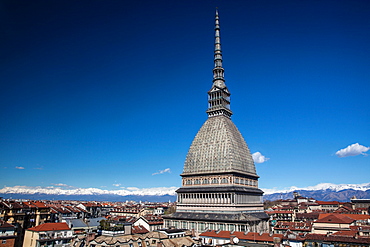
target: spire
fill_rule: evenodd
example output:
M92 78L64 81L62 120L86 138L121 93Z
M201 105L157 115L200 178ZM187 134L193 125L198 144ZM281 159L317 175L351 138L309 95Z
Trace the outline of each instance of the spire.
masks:
M224 70L222 66L222 53L221 49L220 32L219 18L218 14L218 10L216 8L215 25L215 40L214 59L213 79L213 82L217 85L221 87L225 87L224 81Z
M222 66L222 56L220 34L220 27L218 11L216 8L215 25L215 39L214 58L213 79L213 83L212 87L208 92L209 97L208 98L208 102L209 104L207 112L209 117L217 116L219 115L223 115L230 118L233 112L230 109L230 94L225 84L224 73L224 69Z

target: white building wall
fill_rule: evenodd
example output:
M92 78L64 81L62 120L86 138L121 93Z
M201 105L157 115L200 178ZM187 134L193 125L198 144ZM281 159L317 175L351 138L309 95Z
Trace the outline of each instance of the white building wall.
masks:
M145 227L147 230L152 231L152 229L150 229L150 225L144 220L141 218L140 218L136 221L135 221L133 225L136 226L140 226L138 225Z

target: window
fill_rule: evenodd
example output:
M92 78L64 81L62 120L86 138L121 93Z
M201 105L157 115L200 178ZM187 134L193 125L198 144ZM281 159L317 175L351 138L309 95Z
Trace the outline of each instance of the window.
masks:
M206 223L202 222L200 223L199 224L200 232L203 232L205 229L205 224Z
M240 231L244 231L242 232L246 231L246 229L245 225L240 225Z
M239 184L239 178L236 178L235 181L236 184Z
M229 227L229 231L235 231L235 225L234 224L230 224Z
M2 244L6 244L6 239L4 239L3 241L2 239Z
M192 183L192 181L191 180L187 180L186 183L186 185L191 185Z
M186 229L187 228L187 224L186 223L188 222L184 221L182 223L182 228Z
M198 179L196 179L194 183L195 184L197 185L200 184L200 180Z
M219 182L217 178L215 178L212 180L212 184L218 184Z
M203 184L209 184L209 180L208 179L204 179L203 182Z
M191 227L189 228L194 229L195 229L195 225L196 227L195 222L191 222Z
M223 178L221 181L221 183L226 184L229 182L227 178Z

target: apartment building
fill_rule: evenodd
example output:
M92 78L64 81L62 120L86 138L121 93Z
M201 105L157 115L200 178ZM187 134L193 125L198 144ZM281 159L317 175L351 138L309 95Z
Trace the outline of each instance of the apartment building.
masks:
M67 247L71 246L71 242L74 237L73 232L70 228L66 223L46 223L27 229L24 238L23 247L49 247L54 246L63 247Z

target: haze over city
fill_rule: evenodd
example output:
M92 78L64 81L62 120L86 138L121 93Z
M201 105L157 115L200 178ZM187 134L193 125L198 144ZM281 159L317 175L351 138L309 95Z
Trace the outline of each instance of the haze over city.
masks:
M119 1L4 1L0 9L2 40L0 75L2 88L0 92L0 192L10 188L38 188L125 190L147 193L173 191L181 185L181 174L188 149L196 133L207 118L207 93L212 84L215 8L219 10L221 26L221 39L226 83L231 93L232 120L243 135L255 160L260 188L267 191L277 191L292 187L305 188L323 183L342 184L369 184L370 164L368 154L370 139L369 125L370 55L370 1Z

